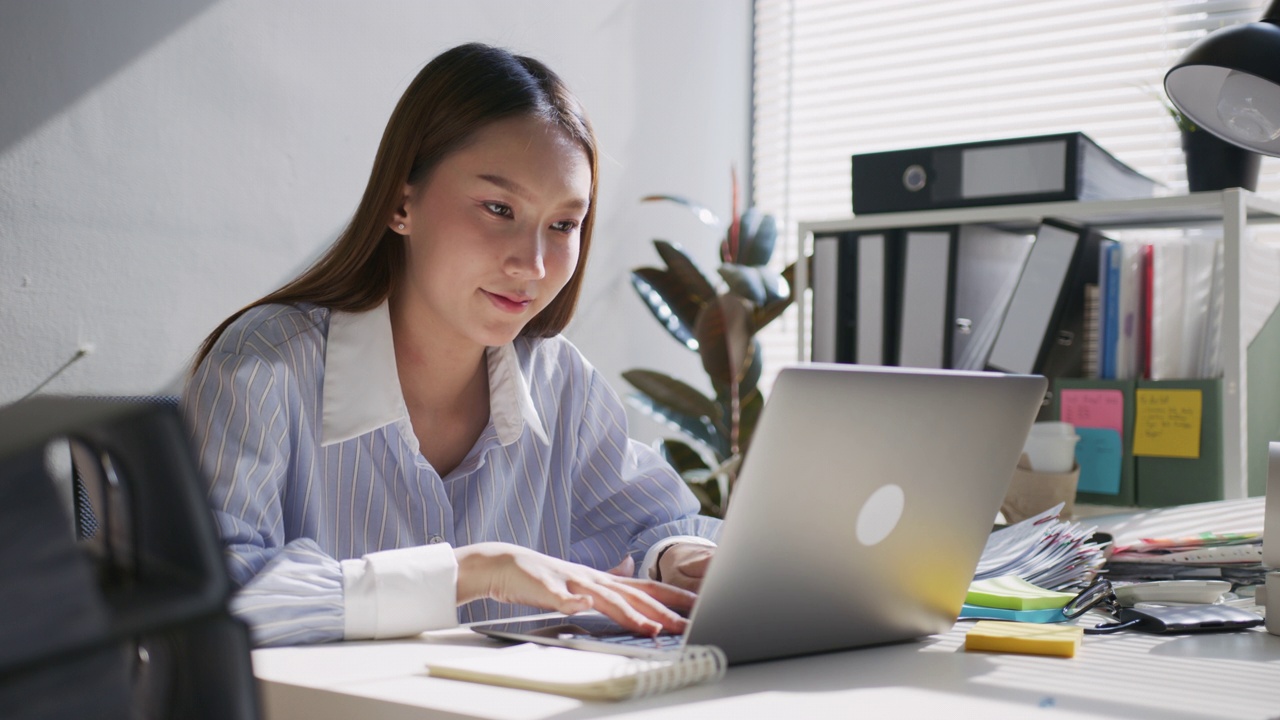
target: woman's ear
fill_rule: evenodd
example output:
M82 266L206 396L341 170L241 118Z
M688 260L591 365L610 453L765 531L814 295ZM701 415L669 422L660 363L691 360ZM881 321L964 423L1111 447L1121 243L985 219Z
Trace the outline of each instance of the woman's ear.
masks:
M409 207L411 203L413 192L413 187L406 183L403 188L402 195L399 205L395 209L388 224L391 229L398 234L408 236L411 231L411 220L409 211Z

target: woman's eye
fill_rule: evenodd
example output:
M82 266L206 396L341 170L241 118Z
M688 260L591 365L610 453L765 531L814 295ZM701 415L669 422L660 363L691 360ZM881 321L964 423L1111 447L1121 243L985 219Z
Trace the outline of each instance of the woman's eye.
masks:
M565 220L552 224L552 229L560 232L567 233L571 232L577 228L579 224L575 221L569 220Z
M486 210L495 215L503 217L510 217L514 214L509 206L500 203L492 202L486 202L482 204Z

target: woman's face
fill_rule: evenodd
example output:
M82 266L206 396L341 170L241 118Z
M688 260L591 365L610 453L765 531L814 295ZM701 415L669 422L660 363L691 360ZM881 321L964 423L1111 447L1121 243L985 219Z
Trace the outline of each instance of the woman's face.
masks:
M553 300L571 277L579 258L581 224L587 212L592 180L590 163L583 148L559 128L537 117L521 116L496 121L478 131L467 145L444 158L422 185L406 188L405 203L392 219L391 227L406 237L406 265L396 300L401 317L430 333L433 342L458 342L457 348L496 346L511 342L525 325Z

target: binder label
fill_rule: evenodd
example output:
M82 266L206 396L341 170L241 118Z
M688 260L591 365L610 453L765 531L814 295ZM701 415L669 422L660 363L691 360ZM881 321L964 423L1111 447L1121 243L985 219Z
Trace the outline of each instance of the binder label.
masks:
M1133 452L1134 456L1148 456L1196 459L1200 457L1200 442L1202 418L1202 391L1193 389L1140 389L1135 390L1135 432Z

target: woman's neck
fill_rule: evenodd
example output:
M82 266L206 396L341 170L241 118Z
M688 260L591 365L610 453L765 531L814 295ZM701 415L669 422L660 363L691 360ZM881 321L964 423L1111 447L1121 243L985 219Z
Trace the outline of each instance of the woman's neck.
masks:
M390 305L392 330L398 377L412 426L423 455L443 477L461 462L486 427L490 415L488 373L484 347L463 342L450 342L448 331L434 331L429 323L397 309L395 302Z

